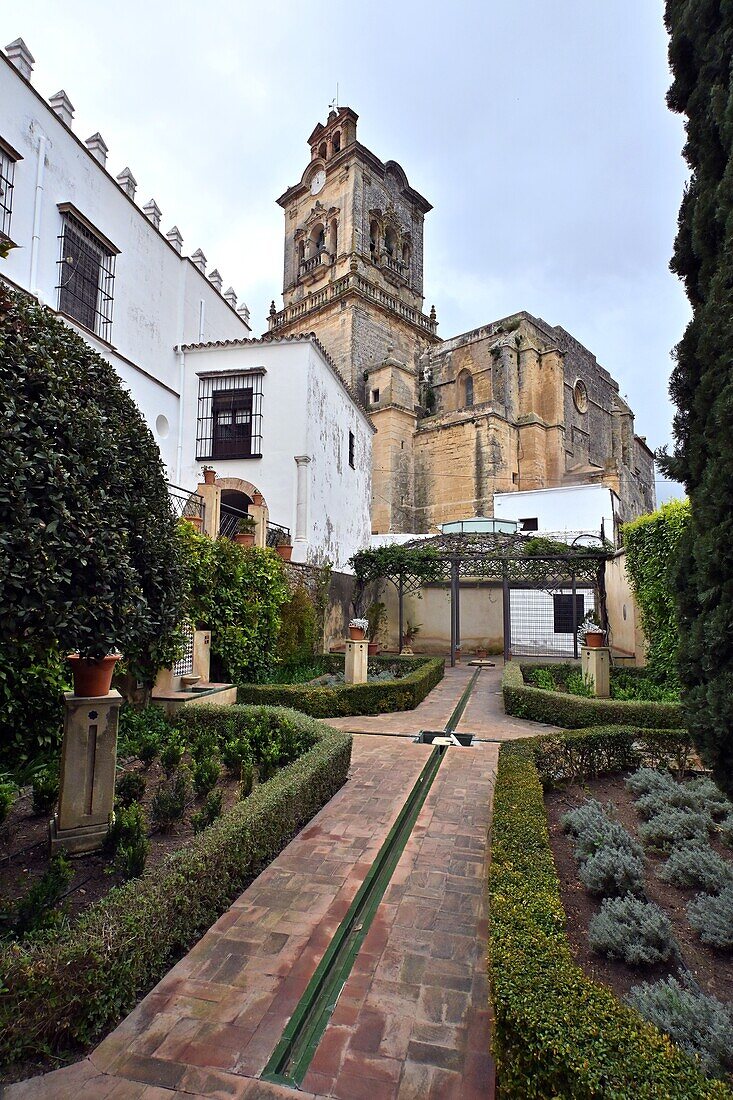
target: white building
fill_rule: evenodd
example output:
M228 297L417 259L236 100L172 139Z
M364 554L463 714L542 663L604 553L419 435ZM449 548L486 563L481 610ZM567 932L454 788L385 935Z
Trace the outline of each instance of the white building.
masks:
M602 531L605 538L611 542L616 542L620 499L610 488L597 485L579 485L573 486L494 494L494 515L497 519L517 521L519 532L536 532L544 534L552 534L569 542L579 535L600 537Z
M371 451L373 428L365 410L356 402L346 384L315 337L306 335L270 339L188 344L181 349L185 373L183 451L183 482L195 484L202 463L214 466L224 503L245 511L256 489L262 493L271 518L292 530L293 561L330 562L342 570L353 553L370 544Z
M46 101L31 84L34 59L20 38L0 52L0 237L15 245L0 266L0 278L30 293L57 312L111 363L136 400L160 448L170 482L191 492L201 480L202 460L259 489L268 503L271 521L291 528L296 537L292 560L332 560L342 566L350 554L368 543L372 427L320 348L309 341L244 345L250 334L249 311L230 286L225 292L219 271L206 272L207 260L200 248L184 256L182 235L176 225L164 232L161 211L154 198L137 206L134 174L125 166L116 175L107 167L108 149L99 132L83 141L72 131L74 108L63 90ZM248 409L231 396L235 435L250 417L250 440L263 457L231 444L223 461L222 396L229 389L249 395L256 402ZM220 439L203 442L199 410L208 401L210 421L217 418ZM200 382L196 373L204 369L230 372L230 383ZM237 349L215 354L191 346L232 341ZM349 468L349 432L353 437L355 469Z

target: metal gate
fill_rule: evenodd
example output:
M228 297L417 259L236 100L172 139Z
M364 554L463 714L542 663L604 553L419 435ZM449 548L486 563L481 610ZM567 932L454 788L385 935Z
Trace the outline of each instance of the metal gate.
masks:
M547 588L511 585L509 592L509 649L512 656L577 658L579 654L577 636L578 628L587 614L597 606L595 587L586 582L582 584L570 584Z

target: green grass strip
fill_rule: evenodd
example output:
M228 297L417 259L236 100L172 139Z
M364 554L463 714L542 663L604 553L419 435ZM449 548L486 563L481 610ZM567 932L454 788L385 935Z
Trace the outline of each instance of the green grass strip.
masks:
M262 1074L262 1079L294 1087L301 1084L353 966L356 957L402 853L443 758L445 745L434 748L420 774L345 917L339 926Z

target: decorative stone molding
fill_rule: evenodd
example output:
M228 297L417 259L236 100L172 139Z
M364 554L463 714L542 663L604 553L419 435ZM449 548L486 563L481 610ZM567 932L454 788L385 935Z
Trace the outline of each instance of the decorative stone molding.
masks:
M85 144L88 149L99 163L104 167L106 164L108 148L100 133L97 132L86 139Z
M224 293L223 296L224 298L232 308L236 309L237 305L237 295L233 287L230 286Z
M183 237L177 226L174 225L165 235L169 242L180 255L182 252Z
M29 50L23 39L19 37L5 47L5 52L8 59L25 79L30 81L33 67L35 60Z
M121 189L126 193L129 198L134 199L135 194L137 187L137 183L129 167L125 167L116 179Z
M156 229L159 229L162 213L154 198L150 198L152 199L142 207L143 212Z
M209 274L208 278L211 283L217 290L221 292L223 284L222 276L216 268Z
M54 112L61 120L66 125L71 127L74 115L74 108L65 90L61 90L53 96L49 98L49 104Z
M206 271L207 259L200 248L195 251L191 257L192 262L203 274Z

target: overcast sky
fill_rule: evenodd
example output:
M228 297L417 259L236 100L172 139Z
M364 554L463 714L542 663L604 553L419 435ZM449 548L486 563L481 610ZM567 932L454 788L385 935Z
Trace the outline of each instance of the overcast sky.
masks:
M589 348L618 381L636 414L636 429L654 448L669 441L672 410L667 394L671 352L690 315L682 289L668 268L684 180L682 120L666 110L667 68L662 0L445 0L375 0L334 4L216 0L125 0L124 4L68 0L61 7L46 0L7 0L0 8L1 45L23 36L36 60L33 83L47 97L63 87L76 107L75 130L82 139L99 129L110 148L108 166L114 175L128 165L138 182L138 201L154 197L163 211L163 229L179 225L188 254L199 247L251 308L254 333L262 334L270 299L281 302L283 214L274 199L300 178L308 159L307 137L336 95L359 114L359 139L383 160L395 159L434 207L425 224L425 307L435 303L442 337L449 337L522 309L561 325ZM660 501L670 496L669 487L657 486Z

